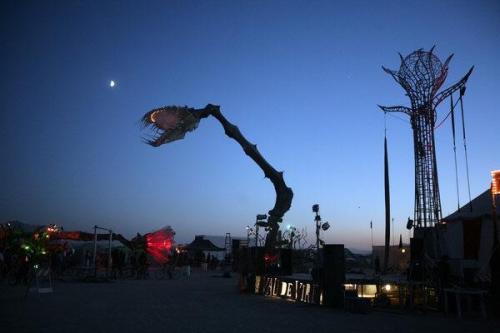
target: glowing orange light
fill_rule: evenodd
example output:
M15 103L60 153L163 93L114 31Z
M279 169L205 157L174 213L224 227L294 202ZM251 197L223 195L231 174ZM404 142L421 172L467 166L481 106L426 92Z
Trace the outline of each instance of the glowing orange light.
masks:
M500 170L494 170L496 171L491 171L492 181L491 187L492 195L496 195L500 194Z
M154 123L156 120L156 116L158 112L159 111L156 111L150 114L150 121Z

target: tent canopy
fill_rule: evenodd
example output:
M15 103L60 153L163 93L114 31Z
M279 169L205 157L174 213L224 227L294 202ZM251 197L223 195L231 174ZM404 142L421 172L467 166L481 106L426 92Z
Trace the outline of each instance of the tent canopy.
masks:
M216 246L209 240L208 239L204 239L204 236L195 236L195 238L186 248L191 251L224 251L224 249Z
M475 198L470 202L463 206L458 210L449 215L442 220L449 222L459 221L465 219L472 219L479 218L485 216L491 216L492 212L492 198L490 189L488 189ZM500 206L497 199L497 214L500 214Z

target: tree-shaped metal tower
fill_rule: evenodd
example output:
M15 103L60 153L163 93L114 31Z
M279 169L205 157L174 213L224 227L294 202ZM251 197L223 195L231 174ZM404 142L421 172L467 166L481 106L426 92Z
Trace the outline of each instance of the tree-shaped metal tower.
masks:
M400 53L401 64L399 70L392 70L382 67L384 71L391 75L404 89L411 102L411 107L399 106L379 106L384 112L402 112L409 116L413 131L415 164L415 194L414 227L430 227L441 220L441 207L436 159L434 132L437 116L436 107L454 92L464 87L474 67L472 67L462 79L448 88L438 93L447 76L449 63L453 54L448 57L443 64L433 52L434 46L428 51L420 49L404 57Z

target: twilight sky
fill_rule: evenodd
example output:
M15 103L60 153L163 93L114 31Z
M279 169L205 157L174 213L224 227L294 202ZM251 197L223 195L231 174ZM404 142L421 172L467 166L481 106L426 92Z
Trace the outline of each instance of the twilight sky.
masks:
M245 226L254 222L256 213L266 213L274 204L274 189L261 171L223 131L215 119L202 120L198 129L179 141L155 149L141 142L140 116L154 107L173 104L201 107L208 103L220 104L226 117L238 126L276 169L285 171L285 180L296 195L284 223L306 228L312 240L314 227L311 204L320 203L322 217L333 226L325 235L326 242L345 243L348 247L367 249L370 245L369 221L373 219L375 243L383 242L384 210L383 169L384 114L375 105L410 104L401 88L380 67L399 68L398 51L405 55L419 48L428 49L436 44L435 53L442 59L455 52L444 88L455 82L475 64L464 101L473 198L489 187L490 170L500 169L498 92L500 73L500 2L493 0L475 1L35 1L3 1L0 5L0 140L0 222L15 219L34 224L57 223L68 229L91 231L93 224L109 227L128 236L170 225L177 231L177 241L188 242L196 234L221 235L245 235ZM413 216L413 146L410 125L406 116L387 117L393 218L397 235L408 236L404 228L408 216ZM436 130L438 168L444 217L457 207L451 129L449 121ZM463 144L460 138L458 146L461 203L465 205L467 197ZM448 100L438 110L438 121L447 113ZM109 80L116 80L116 88L109 88Z

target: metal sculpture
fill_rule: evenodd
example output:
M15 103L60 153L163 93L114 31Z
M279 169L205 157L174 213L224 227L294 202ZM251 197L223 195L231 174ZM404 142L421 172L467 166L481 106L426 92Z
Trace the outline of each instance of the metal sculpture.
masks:
M142 120L143 126L152 128L156 135L151 139L146 142L155 147L177 140L184 138L185 134L196 129L201 119L211 116L218 120L223 127L226 135L239 143L245 153L263 170L265 177L270 179L276 191L276 199L274 207L268 213L268 217L267 222L263 225L268 231L265 244L266 250L273 251L277 242L277 238L279 227L279 223L282 222L282 218L291 206L293 195L291 188L287 187L284 181L283 172L279 172L270 165L262 156L257 149L256 145L251 143L243 136L238 127L229 122L222 114L219 106L208 104L205 108L199 109L184 107L172 106L168 106L155 109L148 112L143 116Z
M437 116L436 107L454 92L463 89L474 67L470 68L466 75L456 83L438 93L448 74L448 66L453 54L448 57L443 64L433 52L434 46L429 51L417 50L405 57L399 54L401 62L399 70L391 70L382 66L383 70L392 76L396 82L402 86L411 102L411 107L399 106L378 106L385 112L401 112L407 114L410 118L410 122L413 130L415 165L415 192L414 227L431 227L440 221L442 216L437 171L434 132Z

